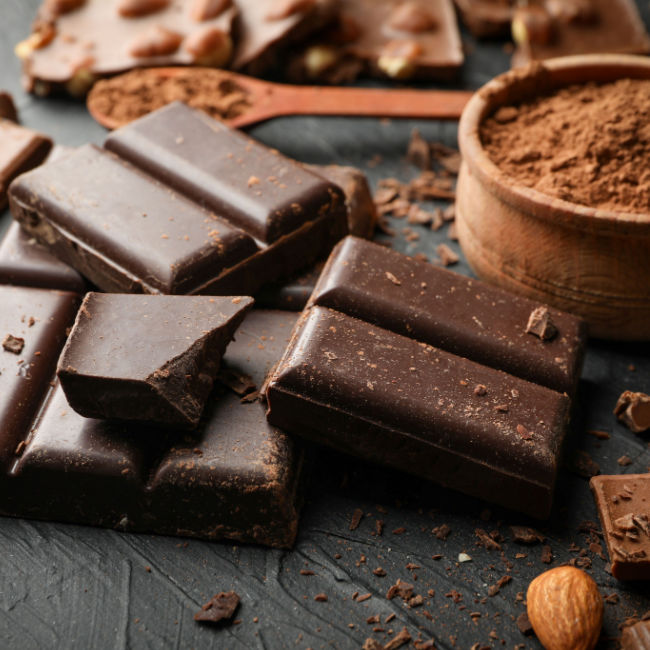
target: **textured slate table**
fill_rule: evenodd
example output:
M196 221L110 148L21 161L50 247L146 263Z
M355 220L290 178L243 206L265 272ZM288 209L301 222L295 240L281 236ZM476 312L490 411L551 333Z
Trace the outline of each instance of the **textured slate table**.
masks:
M128 535L101 529L0 518L0 647L5 648L356 648L370 635L383 642L392 636L373 631L366 618L380 614L382 628L396 632L405 626L414 637L435 638L437 648L504 647L541 647L518 631L514 621L525 608L516 598L534 576L550 566L541 562L542 545L525 547L513 542L508 524L533 524L543 531L553 552L553 567L579 555L571 546L586 547L579 523L597 518L587 481L567 471L562 471L553 518L543 526L494 508L427 483L320 451L317 455L307 492L298 542L293 552L143 535ZM416 125L427 138L455 146L456 126L450 123L349 119L286 118L253 128L252 135L289 155L308 162L352 164L363 168L374 183L390 175L406 180L417 173L403 158L410 131ZM587 451L606 473L644 472L650 464L649 438L632 434L616 422L611 411L622 389L650 391L650 345L591 343L581 383L578 414L571 433L569 447ZM82 104L61 100L38 100L21 92L18 63L12 55L13 44L25 35L40 0L3 0L0 21L0 87L14 92L24 124L50 134L61 144L101 143L105 132L88 117ZM604 594L619 594L619 604L607 604L602 647L614 647L618 624L628 616L641 615L650 608L650 598L642 586L622 586L605 571L606 562L589 551L593 575ZM218 630L197 626L191 616L214 592L234 589L242 596L238 625ZM474 89L508 67L508 59L499 43L478 45L466 37L471 49L461 86ZM395 247L408 253L423 252L432 256L436 243L447 241L446 228L436 232L414 225L421 239L406 243L401 232L404 222L396 222ZM426 598L424 606L408 609L400 599L386 600L385 593L398 577L410 583ZM505 540L500 551L478 547L475 529L500 530ZM506 574L513 578L496 596L488 597L488 588ZM348 530L352 514L359 507L365 515L356 531ZM431 531L445 522L453 531L444 542ZM609 431L612 439L602 442L586 433L589 428ZM383 536L373 535L377 518L385 522ZM650 25L650 6L639 0L646 22ZM472 562L456 563L460 551L471 555ZM621 468L616 460L625 454L634 462ZM372 596L360 603L351 598L355 592ZM7 227L9 214L0 216L0 232ZM328 602L314 602L317 593L327 593ZM454 590L462 596L460 603L445 595ZM372 574L378 566L387 572L384 578ZM300 569L312 569L314 576L301 576ZM470 273L463 261L454 269Z

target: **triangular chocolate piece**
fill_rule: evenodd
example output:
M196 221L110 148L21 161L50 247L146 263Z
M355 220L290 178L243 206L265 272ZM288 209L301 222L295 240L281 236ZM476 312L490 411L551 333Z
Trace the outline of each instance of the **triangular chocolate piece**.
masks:
M190 429L197 426L216 377L224 351L247 311L253 306L253 299L248 297L168 296L89 293L84 300L69 338L60 358L57 372L70 406L84 417L108 419L140 420Z

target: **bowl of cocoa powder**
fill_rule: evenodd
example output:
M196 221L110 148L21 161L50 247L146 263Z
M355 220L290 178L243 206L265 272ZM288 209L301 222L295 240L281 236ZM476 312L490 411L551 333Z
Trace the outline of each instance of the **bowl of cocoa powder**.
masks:
M458 182L456 212L459 241L470 264L480 278L583 317L589 323L591 336L625 340L650 340L650 58L624 55L594 55L555 59L503 74L482 87L468 103L459 125L459 143L464 158Z

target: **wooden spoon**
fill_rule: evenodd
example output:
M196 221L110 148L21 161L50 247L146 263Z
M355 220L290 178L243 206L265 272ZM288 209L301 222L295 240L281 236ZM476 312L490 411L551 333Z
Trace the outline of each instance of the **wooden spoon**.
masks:
M87 100L89 112L95 120L108 129L120 127L135 117L118 119L103 112L101 97L105 98L108 84L119 101L137 93L136 75L149 92L155 92L156 82L177 80L180 86L200 73L205 81L206 75L213 75L217 83L228 83L246 96L247 104L233 117L225 116L224 120L232 127L243 127L275 117L291 115L325 115L444 119L457 120L473 93L467 91L412 90L396 89L371 89L351 87L333 87L301 86L273 83L222 70L173 67L140 69L97 83L89 95ZM225 96L222 92L215 100L214 106L209 101L204 103L205 108L218 106ZM166 102L161 98L160 106Z

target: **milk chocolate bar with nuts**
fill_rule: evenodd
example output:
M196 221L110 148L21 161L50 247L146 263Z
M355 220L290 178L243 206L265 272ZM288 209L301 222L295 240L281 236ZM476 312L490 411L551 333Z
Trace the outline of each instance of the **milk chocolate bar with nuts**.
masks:
M450 79L455 76L464 60L461 41L451 0L432 2L421 0L342 0L338 23L291 63L289 74L296 80L322 80L335 83L352 79L363 74L399 80L410 79Z
M634 0L536 0L517 8L513 15L512 31L517 47L512 59L512 67L521 67L531 62L562 56L601 53L617 53L644 54L650 52L650 40Z
M63 90L75 96L83 96L97 79L137 67L169 65L197 65L221 67L229 62L233 48L232 28L238 10L230 0L45 0L32 27L32 33L15 47L16 54L22 61L26 88L39 95L46 95L55 90Z
M514 8L517 0L455 0L464 24L475 36L483 38L508 36Z

